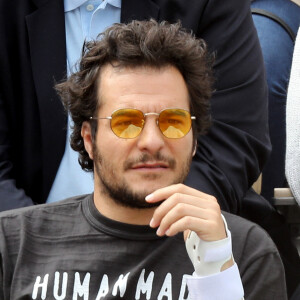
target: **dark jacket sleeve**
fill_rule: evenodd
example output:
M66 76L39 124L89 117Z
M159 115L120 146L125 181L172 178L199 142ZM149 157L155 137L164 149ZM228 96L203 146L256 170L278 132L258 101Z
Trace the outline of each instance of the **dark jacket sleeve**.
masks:
M254 27L248 1L232 0L228 1L216 0L208 0L199 21L197 36L207 41L209 49L216 55L214 70L216 80L214 93L211 102L213 125L207 136L199 137L197 153L193 161L191 171L186 183L196 188L213 195L217 198L223 210L238 213L243 196L259 175L270 151L270 145L268 133L267 110L267 90L261 51L256 31Z
M0 95L0 211L2 211L20 207L28 206L33 204L32 200L25 194L24 190L16 188L16 182L12 173L13 171L13 164L11 160L11 148L9 136L10 136L8 126L4 105Z
M0 48L0 211L6 210L14 208L32 205L32 201L25 193L23 189L18 189L16 185L16 175L18 171L14 169L15 165L13 161L14 154L13 153L13 139L21 140L22 134L20 129L18 137L12 127L20 121L23 127L25 126L18 114L22 114L22 105L15 105L15 98L19 99L21 104L21 96L14 97L21 91L20 80L24 85L28 85L27 76L22 77L22 69L17 67L21 60L19 56L25 56L25 51L19 52L19 44L26 46L23 40L16 34L18 26L25 31L25 23L20 23L19 17L20 7L16 10L12 10L9 2L1 1L0 6L0 41L1 39ZM20 149L18 159L21 160L24 149ZM14 119L10 116L16 116Z

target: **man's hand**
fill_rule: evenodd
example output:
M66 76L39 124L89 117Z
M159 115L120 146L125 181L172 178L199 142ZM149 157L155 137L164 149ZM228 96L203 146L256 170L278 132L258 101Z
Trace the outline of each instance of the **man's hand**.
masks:
M188 235L190 230L196 232L201 239L205 241L216 241L226 238L226 233L223 220L221 216L220 206L214 197L189 187L182 184L177 184L162 188L157 190L146 197L146 202L153 203L163 201L154 212L150 225L153 228L158 227L157 234L160 236L166 235L171 236L175 235L180 232L184 232L185 240Z
M234 263L232 256L231 241L231 236L227 237L226 231L219 204L214 197L194 189L181 184L177 184L162 188L147 196L145 201L152 203L163 201L154 212L150 225L153 228L158 227L157 232L159 236L165 235L172 236L180 232L184 232L184 237L186 241L187 252L194 266L197 276L206 276L220 272L232 266Z

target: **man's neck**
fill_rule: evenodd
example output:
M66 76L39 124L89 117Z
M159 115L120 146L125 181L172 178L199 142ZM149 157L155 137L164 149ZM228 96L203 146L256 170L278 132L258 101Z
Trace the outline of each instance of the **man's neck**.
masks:
M142 209L126 207L116 203L114 200L103 194L96 191L94 193L94 202L96 207L101 214L108 218L119 222L136 225L149 225L151 219L156 208L142 208Z

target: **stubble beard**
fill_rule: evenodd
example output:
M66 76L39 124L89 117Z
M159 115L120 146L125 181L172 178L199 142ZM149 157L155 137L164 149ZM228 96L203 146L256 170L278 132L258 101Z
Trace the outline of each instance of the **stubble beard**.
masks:
M133 190L124 178L118 178L111 164L101 156L98 149L94 146L93 152L94 162L94 168L101 183L101 192L108 196L117 204L126 207L140 209L145 209L159 206L161 202L153 203L149 203L145 201L145 197L149 194L149 191L144 190L137 192ZM159 152L154 155L145 154L133 161L125 161L123 168L125 171L131 168L132 165L139 162L145 163L151 161L165 161L172 170L176 170L176 160L164 157ZM176 178L168 185L180 183L184 182L188 174L192 158L192 154L186 161L180 173ZM155 174L151 174L149 175L144 175L144 179L155 180L160 180L160 176Z

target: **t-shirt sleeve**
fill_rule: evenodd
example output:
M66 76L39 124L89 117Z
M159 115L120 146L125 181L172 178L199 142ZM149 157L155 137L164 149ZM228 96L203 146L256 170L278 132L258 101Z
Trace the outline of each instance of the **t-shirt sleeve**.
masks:
M248 300L271 300L278 299L287 300L287 293L285 283L285 276L284 271L281 260L278 254L274 253L269 253L259 257L253 261L249 262L247 270L242 277L243 282L245 282L244 286L246 298Z
M244 290L246 300L275 300L273 299L287 300L287 295L286 284L284 268L278 251L274 243L268 234L259 226L242 218L223 212L232 236L232 245L234 258L238 266Z

